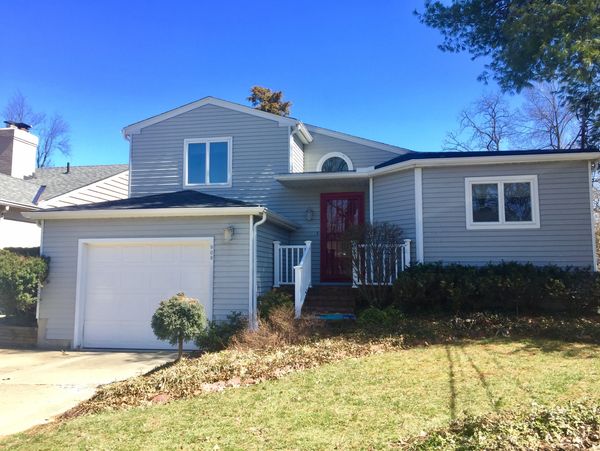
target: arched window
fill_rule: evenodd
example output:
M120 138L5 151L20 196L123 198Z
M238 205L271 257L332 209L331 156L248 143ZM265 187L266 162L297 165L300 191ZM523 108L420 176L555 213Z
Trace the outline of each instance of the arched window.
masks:
M317 166L317 170L320 172L344 172L353 170L352 162L345 154L337 152L333 152L325 155L320 159Z

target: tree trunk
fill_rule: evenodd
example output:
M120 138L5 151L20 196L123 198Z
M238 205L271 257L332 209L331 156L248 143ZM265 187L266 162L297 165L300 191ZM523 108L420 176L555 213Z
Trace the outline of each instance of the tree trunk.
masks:
M183 336L179 336L178 339L178 354L177 361L181 360L183 352Z

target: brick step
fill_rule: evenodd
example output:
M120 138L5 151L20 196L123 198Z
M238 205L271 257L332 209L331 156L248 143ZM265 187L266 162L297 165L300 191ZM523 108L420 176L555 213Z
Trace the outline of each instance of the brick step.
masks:
M308 314L331 313L354 313L356 302L356 291L348 286L330 286L318 285L310 288L307 294L303 308L303 312Z

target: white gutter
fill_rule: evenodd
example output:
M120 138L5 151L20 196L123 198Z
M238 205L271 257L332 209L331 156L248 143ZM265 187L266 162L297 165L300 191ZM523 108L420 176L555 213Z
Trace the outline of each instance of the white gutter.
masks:
M264 211L260 220L253 224L253 217L250 215L250 225L251 229L250 234L250 244L251 266L250 270L251 278L251 284L249 306L249 327L253 330L257 329L258 325L257 310L257 251L256 253L257 245L256 246L257 238L257 228L267 221L267 212Z

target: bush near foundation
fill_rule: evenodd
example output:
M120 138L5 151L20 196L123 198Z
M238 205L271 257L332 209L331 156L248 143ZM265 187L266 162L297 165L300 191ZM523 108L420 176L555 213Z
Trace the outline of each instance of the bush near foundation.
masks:
M33 315L38 298L38 291L41 285L46 279L48 275L49 265L49 259L45 257L20 255L20 254L4 249L0 249L0 312L8 316L20 316L25 317Z
M489 264L481 267L458 265L444 265L437 263L412 266L400 274L393 287L393 305L407 313L434 313L451 314L481 312L498 312L540 314L554 312L562 312L575 315L586 315L597 314L600 306L600 274L584 268L562 268L555 266L537 266L530 264L509 263Z

